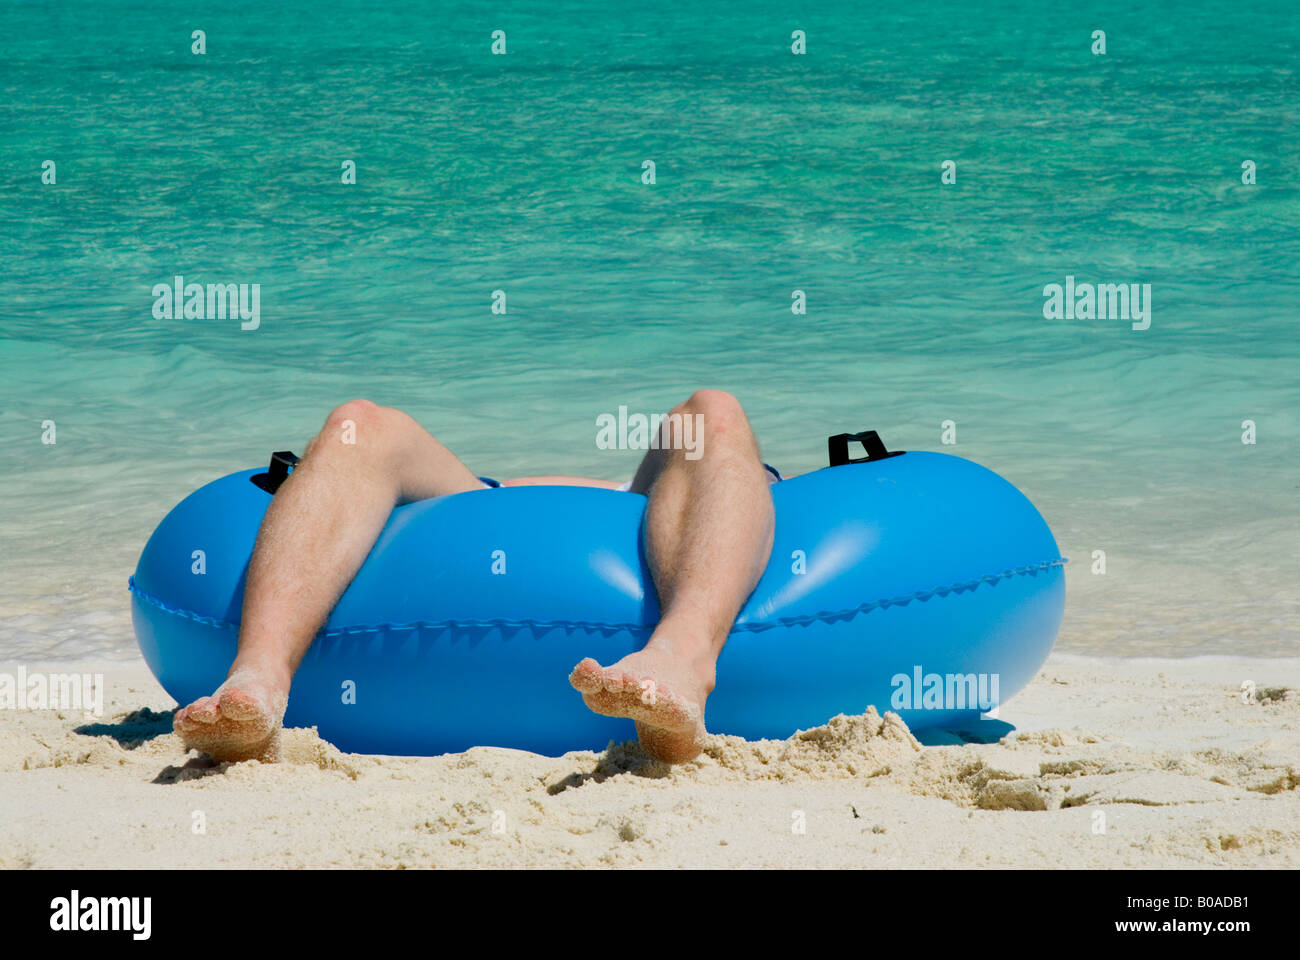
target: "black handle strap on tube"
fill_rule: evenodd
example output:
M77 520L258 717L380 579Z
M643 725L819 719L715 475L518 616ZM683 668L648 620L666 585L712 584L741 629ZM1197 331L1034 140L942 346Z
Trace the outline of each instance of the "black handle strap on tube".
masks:
M266 473L256 474L250 478L255 485L267 492L274 495L280 486L287 478L293 466L299 462L300 458L291 451L277 451L273 453Z
M829 463L831 467L855 463L871 462L903 454L906 451L888 451L877 432L872 429L858 433L850 434L846 433L828 437L828 447ZM849 456L849 442L861 443L866 453L865 457L853 458Z

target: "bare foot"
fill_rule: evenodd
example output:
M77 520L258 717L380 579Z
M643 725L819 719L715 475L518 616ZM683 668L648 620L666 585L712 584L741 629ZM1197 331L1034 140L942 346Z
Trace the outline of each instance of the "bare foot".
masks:
M592 711L606 716L627 717L634 720L640 744L649 755L665 763L680 763L692 759L700 752L704 735L704 705L714 681L712 661L693 663L654 645L654 637L646 647L603 669L593 658L584 658L570 674L570 684L583 694L584 702Z
M195 749L208 754L218 761L236 761L256 759L266 762L278 762L282 719L287 705L288 683L250 667L234 671L213 695L201 698L178 712L174 718L174 731L181 736L187 749Z

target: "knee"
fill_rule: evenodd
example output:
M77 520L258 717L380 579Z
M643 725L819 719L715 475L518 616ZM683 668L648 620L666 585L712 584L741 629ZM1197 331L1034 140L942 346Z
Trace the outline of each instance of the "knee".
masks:
M408 418L397 409L382 406L365 399L355 399L342 404L331 411L322 429L309 447L320 447L324 441L341 442L345 447L361 446L372 447L393 442L399 436Z
M366 399L356 399L344 403L333 409L327 418L321 432L326 435L337 434L352 431L378 432L387 420L387 409Z
M696 391L674 411L692 415L702 415L704 423L712 433L725 434L740 429L748 430L747 418L739 401L732 395L724 391L712 389L702 389Z

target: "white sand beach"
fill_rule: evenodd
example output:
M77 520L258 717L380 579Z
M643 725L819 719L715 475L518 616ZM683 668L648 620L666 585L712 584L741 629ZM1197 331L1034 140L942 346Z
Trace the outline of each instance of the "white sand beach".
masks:
M106 692L102 716L34 709L0 709L0 868L127 867L324 867L451 868L496 867L1101 867L1300 868L1300 659L1197 658L1180 660L1097 658L1057 654L1000 715L1017 729L997 742L920 744L896 717L869 710L777 742L714 736L699 761L669 768L649 760L633 743L552 758L507 749L481 748L428 759L343 754L307 730L289 731L284 763L215 764L185 753L170 728L173 703L141 663L26 665L27 671L104 673ZM1254 698L1242 698L1242 681L1254 683Z

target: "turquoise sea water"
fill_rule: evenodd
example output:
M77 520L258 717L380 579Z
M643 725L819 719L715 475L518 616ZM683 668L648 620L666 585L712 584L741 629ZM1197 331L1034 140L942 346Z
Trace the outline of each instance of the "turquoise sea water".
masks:
M639 454L596 449L597 414L663 410L701 385L731 390L746 404L768 461L793 474L824 465L826 434L875 427L892 447L951 451L999 470L1035 500L1071 560L1062 649L1088 653L1286 655L1300 650L1300 339L1300 14L1293 3L1075 4L1053 11L1032 3L815 4L676 5L400 3L188 4L80 0L0 6L0 594L0 653L20 657L134 656L125 582L153 525L197 484L304 444L334 405L359 395L409 410L481 473L630 476ZM179 274L196 283L260 283L261 327L249 332L230 319L155 319L151 289ZM1151 328L1140 332L1124 319L1044 320L1043 285L1078 281L1152 284ZM790 54L794 29L807 32L807 55ZM791 314L792 290L807 294L807 315ZM207 54L190 53L194 29L206 30ZM357 164L356 185L339 183L343 160ZM956 422L956 446L940 445L944 420ZM940 184L943 161L956 161L957 183ZM1255 161L1258 183L1242 185L1242 161ZM490 54L495 29L506 31L506 55ZM57 183L42 184L42 161L56 161ZM507 314L490 311L495 289L507 292ZM1106 31L1107 54L1090 53L1096 29ZM1256 422L1257 443L1241 443L1243 420ZM1090 572L1095 550L1106 551L1106 574ZM644 160L657 165L654 185L641 183ZM55 421L56 444L41 443L45 420Z

